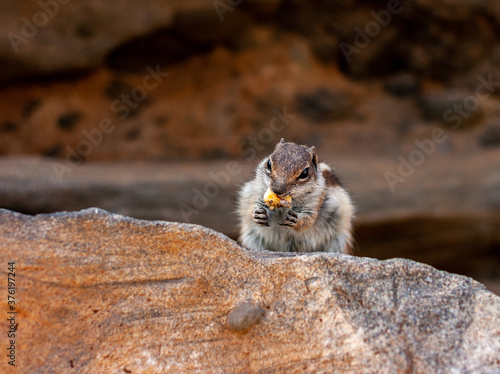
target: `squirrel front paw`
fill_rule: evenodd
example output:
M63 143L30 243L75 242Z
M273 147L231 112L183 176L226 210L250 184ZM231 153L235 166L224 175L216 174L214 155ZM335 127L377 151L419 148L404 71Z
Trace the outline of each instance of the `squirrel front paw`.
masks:
M253 214L253 218L256 223L262 226L270 226L269 220L266 209L262 207L257 209L256 209Z
M295 227L297 224L299 219L298 218L298 214L292 210L289 210L280 222L279 225L284 226L291 227Z

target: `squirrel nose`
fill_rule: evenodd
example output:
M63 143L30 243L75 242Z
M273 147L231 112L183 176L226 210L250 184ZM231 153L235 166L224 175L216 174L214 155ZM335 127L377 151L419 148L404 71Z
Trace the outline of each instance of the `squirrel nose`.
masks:
M272 184L271 186L271 190L277 195L281 197L281 196L285 194L286 190L286 185L278 185Z

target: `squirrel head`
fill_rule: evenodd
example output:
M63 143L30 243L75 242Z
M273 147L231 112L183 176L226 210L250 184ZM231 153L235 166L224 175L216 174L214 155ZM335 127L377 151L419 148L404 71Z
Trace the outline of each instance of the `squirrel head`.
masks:
M317 185L318 177L318 157L314 146L309 147L289 142L285 142L282 138L270 156L264 160L262 164L265 174L269 177L270 183L269 187L274 193L280 197L299 194L305 192Z

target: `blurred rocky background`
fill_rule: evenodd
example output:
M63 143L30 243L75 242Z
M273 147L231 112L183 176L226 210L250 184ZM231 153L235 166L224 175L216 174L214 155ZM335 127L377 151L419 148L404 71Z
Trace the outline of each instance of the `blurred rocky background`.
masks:
M317 146L320 158L334 166L357 204L356 255L380 258L406 257L476 278L500 294L500 3L480 0L447 1L409 0L368 1L224 0L216 1L180 0L110 1L32 0L1 2L0 21L0 207L31 214L78 209L94 206L139 218L199 223L236 238L235 194L239 186L251 177L256 163L281 139Z

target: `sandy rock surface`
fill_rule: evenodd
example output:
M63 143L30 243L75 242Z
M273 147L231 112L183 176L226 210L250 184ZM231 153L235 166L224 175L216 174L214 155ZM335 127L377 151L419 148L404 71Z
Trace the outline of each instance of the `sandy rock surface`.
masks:
M87 372L118 372L305 373L331 372L388 373L469 372L496 373L500 371L500 299L472 279L436 270L423 264L401 259L386 261L332 254L289 255L244 249L223 235L196 225L141 221L95 209L74 213L61 213L31 217L4 210L0 211L0 255L2 263L16 261L18 371L45 373L76 371Z

